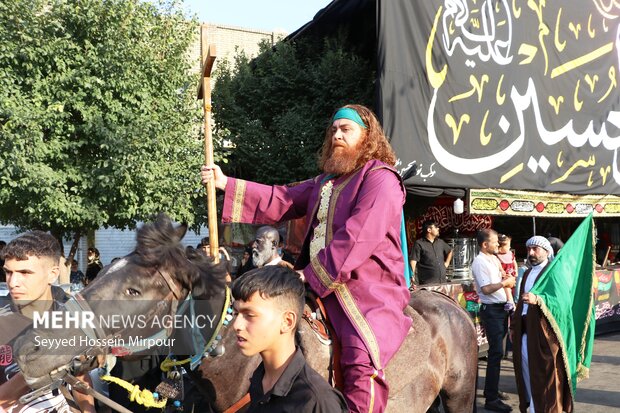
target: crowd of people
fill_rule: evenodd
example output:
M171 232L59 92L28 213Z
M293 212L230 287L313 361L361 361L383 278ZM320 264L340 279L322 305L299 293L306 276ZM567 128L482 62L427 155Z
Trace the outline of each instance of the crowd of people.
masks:
M406 279L407 251L402 251L403 227L402 208L405 201L405 189L401 178L393 166L396 158L374 113L364 106L348 105L335 111L327 128L319 160L321 174L296 185L266 185L226 176L217 165L205 165L201 170L202 183L214 182L216 188L225 191L222 221L269 225L305 216L308 227L300 254L295 261L284 253L280 234L275 227L266 225L259 228L253 242L246 247L232 284L236 317L232 327L237 331L239 351L247 355L261 354L262 362L251 378L249 412L292 411L337 412L381 412L385 410L390 390L384 370L410 331L412 321L404 312L411 298ZM529 268L514 301L512 289L516 286L516 263L508 236L501 236L491 229L483 229L476 235L480 253L473 261L472 270L481 303L480 315L489 343L484 395L486 410L507 412L512 410L503 400L507 396L498 388L504 339L511 313L515 367L522 411L541 412L572 411L571 393L566 393L558 366L558 352L549 336L541 340L541 328L547 335L543 319L536 308L537 298L529 292L553 255L549 240L535 236L527 242ZM33 308L49 309L66 298L53 284L59 273L60 247L51 235L34 230L11 241L0 253L9 288L8 310L30 318ZM305 363L303 354L294 339L301 315L305 288L311 290L321 298L340 344L340 366L344 380L341 390L334 389ZM411 248L410 265L417 273L416 283L443 283L453 254L451 248L440 238L437 223L430 221L423 224L421 236ZM17 368L0 387L0 406L5 408L28 388ZM89 248L86 274L79 272L77 260L71 264L71 281L91 283L103 267L97 248ZM531 349L534 341L539 348L549 347L557 359L550 361ZM93 399L77 395L82 411L92 411ZM210 255L208 239L203 239L197 248ZM539 381L558 383L551 394ZM49 398L60 403L62 396L51 392ZM540 366L534 376L529 365ZM551 397L557 404L548 404Z
M526 241L528 267L521 277L517 275L514 253L510 253L510 237L490 229L484 229L478 232L477 241L480 251L474 260L471 269L481 304L480 317L489 345L484 389L485 409L490 411L509 412L513 409L505 402L510 397L499 388L502 357L505 353L504 340L508 339L513 351L513 362L519 398L519 411L524 412L573 412L573 403L569 379L566 374L558 339L550 327L548 319L543 316L537 296L530 292L554 256L554 250L549 240L541 236L533 236ZM517 277L521 279L517 287ZM546 303L552 306L559 303Z

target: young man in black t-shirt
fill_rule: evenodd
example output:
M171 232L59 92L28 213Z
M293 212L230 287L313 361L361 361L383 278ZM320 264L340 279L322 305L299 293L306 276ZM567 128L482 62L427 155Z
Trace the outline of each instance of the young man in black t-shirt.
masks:
M2 251L0 256L4 261L3 268L6 274L10 301L0 302L0 325L5 326L11 325L11 329L3 329L2 343L5 351L12 347L11 336L19 333L30 324L29 320L33 318L35 313L41 313L51 310L60 310L59 305L67 300L68 296L61 288L51 285L59 277L61 249L60 244L51 234L40 231L29 231L11 241ZM69 406L59 389L54 389L41 395L26 405L20 405L18 401L19 397L31 391L16 364L12 363L6 366L1 373L0 382L0 409L13 410L27 413L46 412L69 412ZM74 391L73 396L83 412L94 412L94 397ZM89 377L85 374L78 377L84 381Z
M249 413L266 412L307 412L324 413L349 412L343 395L328 384L318 373L308 366L300 348L295 346L295 335L304 305L304 285L295 272L280 266L266 266L248 272L239 277L233 284L234 307L236 316L233 326L237 334L237 343L240 350L245 356L261 355L262 362L251 377L250 391L251 403Z

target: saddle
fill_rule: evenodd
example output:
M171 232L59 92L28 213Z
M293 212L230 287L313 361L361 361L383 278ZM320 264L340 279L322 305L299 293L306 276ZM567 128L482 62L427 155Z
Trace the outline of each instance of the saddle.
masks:
M336 388L341 391L343 390L343 377L340 363L341 355L341 346L339 341L328 318L327 313L320 298L314 292L307 290L305 299L307 308L305 308L302 318L309 326L318 339L320 343L330 348L329 377L329 382Z

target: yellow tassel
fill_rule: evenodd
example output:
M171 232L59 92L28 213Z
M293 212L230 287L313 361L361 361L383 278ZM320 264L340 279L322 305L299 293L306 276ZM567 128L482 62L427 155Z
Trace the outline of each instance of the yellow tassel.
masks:
M131 401L144 406L147 408L165 408L167 401L166 397L160 400L155 400L153 393L146 389L140 390L139 386L130 383L119 378L107 375L105 375L100 377L101 380L114 383L128 391L130 401Z
M589 377L589 368L580 363L577 368L577 380L578 382L584 379L590 378Z
M177 361L173 360L168 357L161 363L160 368L163 372L167 372L171 370L173 368L171 367L182 365L190 362L191 361L190 357L183 360Z

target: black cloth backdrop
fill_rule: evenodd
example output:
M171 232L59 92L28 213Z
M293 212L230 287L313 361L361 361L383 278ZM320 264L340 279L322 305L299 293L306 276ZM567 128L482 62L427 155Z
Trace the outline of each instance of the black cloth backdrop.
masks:
M599 1L587 2L572 0L544 3L506 0L488 1L384 0L335 0L315 16L314 20L289 37L294 38L306 35L325 35L348 26L355 30L355 21L374 15L376 38L364 46L375 51L377 58L376 110L399 158L398 168L402 175L410 174L405 183L409 189L433 195L448 188L498 188L581 194L620 194L620 174L617 163L617 154L620 143L620 120L618 83L619 59L617 40L620 9L602 7Z

